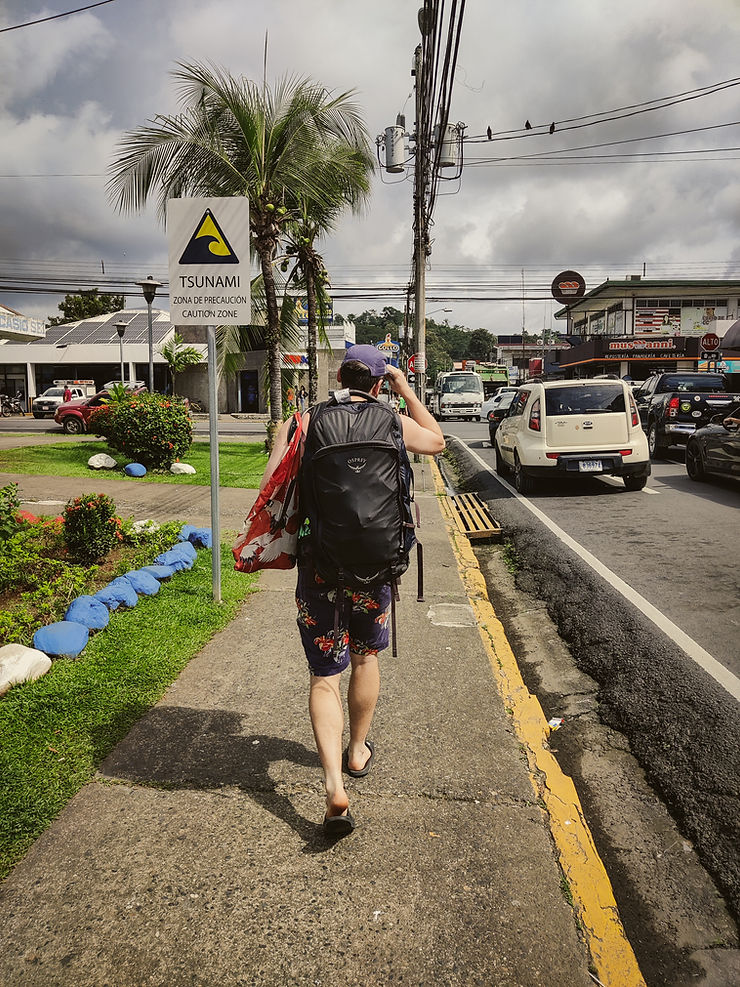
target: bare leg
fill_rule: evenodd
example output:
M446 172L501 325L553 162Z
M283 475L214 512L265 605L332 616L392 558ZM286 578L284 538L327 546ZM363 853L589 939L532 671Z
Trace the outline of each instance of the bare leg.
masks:
M348 750L348 767L355 771L362 770L371 755L365 743L369 732L379 694L380 682L379 666L377 655L365 656L351 653L351 674L348 691L348 702L350 726L350 740Z
M327 816L335 816L343 814L348 810L349 801L343 784L341 762L342 754L343 712L342 702L339 688L340 674L329 676L310 676L309 710L318 751L324 773L326 796Z

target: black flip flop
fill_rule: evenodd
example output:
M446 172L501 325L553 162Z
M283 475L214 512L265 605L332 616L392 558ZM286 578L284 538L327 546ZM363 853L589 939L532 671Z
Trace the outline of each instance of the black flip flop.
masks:
M331 816L325 815L323 822L323 829L326 836L333 839L337 839L347 835L355 829L356 823L351 815L348 811L345 815Z
M358 778L365 777L371 769L375 754L375 750L373 742L366 740L365 744L370 752L370 756L364 767L359 770L354 770L348 767L347 768L347 772L351 777Z

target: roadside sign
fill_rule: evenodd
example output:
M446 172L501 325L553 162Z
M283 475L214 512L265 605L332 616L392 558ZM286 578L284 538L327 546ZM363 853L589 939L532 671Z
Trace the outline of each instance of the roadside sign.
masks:
M409 357L407 366L410 373L414 373L418 372L422 373L427 370L427 361L425 356L423 359L421 354L417 353Z
M703 350L700 354L700 359L709 361L714 362L723 360L723 355L721 351L717 350Z
M376 347L386 358L393 366L398 366L398 358L400 351L400 344L392 339L389 332L383 341L376 343Z
M176 325L243 325L251 323L249 202L245 197L194 198L170 198L167 208L170 296L170 321Z
M562 304L566 305L570 304L584 295L586 286L584 278L577 272L570 270L562 272L556 276L551 285L551 291L554 298Z
M713 351L718 349L720 344L719 336L715 333L711 332L707 332L701 337L700 344L702 350L707 351Z

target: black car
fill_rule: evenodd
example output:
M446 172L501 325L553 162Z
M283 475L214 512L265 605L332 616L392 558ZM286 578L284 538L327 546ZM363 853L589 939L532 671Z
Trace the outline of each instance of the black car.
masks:
M507 416L514 398L518 392L513 390L505 390L497 396L493 406L487 415L490 441L492 448L494 445L495 433L501 420Z
M710 424L697 430L689 439L686 450L686 466L688 475L692 480L701 481L707 478L707 474L713 474L740 477L740 404L726 415L715 416Z

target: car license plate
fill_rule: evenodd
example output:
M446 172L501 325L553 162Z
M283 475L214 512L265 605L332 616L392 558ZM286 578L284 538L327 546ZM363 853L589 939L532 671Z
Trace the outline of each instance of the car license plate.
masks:
M579 462L579 471L584 472L600 472L602 469L602 461L598 460L586 460Z

